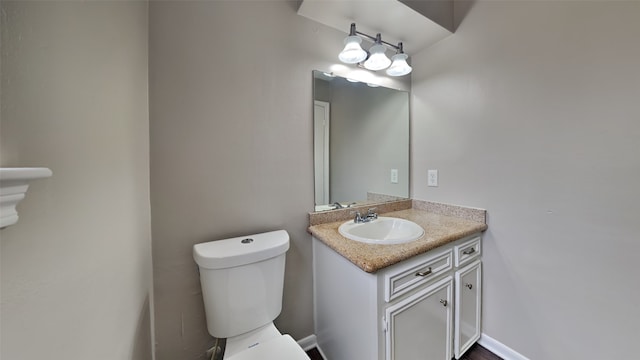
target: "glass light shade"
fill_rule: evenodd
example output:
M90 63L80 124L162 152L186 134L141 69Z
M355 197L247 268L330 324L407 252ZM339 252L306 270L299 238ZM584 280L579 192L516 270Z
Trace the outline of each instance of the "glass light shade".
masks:
M370 55L368 59L364 63L364 67L369 70L375 71L380 70L387 68L391 64L391 60L385 55L386 48L380 44L376 44L371 47L369 51L370 51Z
M344 49L339 53L339 59L344 63L351 64L355 64L360 62L366 59L367 55L366 51L364 51L360 45L362 41L361 37L355 36L348 36L344 41L345 45Z
M408 57L405 53L401 53L399 54L395 54L392 58L392 63L390 67L386 71L387 74L391 76L402 76L408 74L412 71L412 68L406 61Z

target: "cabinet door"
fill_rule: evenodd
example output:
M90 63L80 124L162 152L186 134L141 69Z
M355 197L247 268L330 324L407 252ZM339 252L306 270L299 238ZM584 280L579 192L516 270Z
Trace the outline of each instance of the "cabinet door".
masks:
M452 306L453 277L449 276L387 308L385 312L386 338L385 336L386 360L451 360L453 315Z
M481 262L477 261L460 270L455 273L456 281L455 333L454 338L454 350L455 358L458 359L479 339L481 331Z

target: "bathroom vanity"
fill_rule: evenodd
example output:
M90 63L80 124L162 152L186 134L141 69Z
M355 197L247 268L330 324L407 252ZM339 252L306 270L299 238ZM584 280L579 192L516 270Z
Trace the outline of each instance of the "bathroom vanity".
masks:
M392 360L442 359L458 358L480 338L482 278L481 255L481 232L486 229L486 224L454 218L412 209L384 214L407 218L420 224L426 231L425 237L412 243L393 245L375 245L358 243L331 232L340 222L309 227L313 235L314 287L314 310L315 330L319 347L328 359L337 360L364 359Z

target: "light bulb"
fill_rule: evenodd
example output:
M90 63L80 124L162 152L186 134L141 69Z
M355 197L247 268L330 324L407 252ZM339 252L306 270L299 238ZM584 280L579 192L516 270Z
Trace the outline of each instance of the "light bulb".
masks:
M363 50L360 45L362 41L361 37L355 36L348 36L344 41L345 45L344 49L339 53L339 59L343 62L349 64L355 64L360 62L367 58L367 52Z
M406 61L408 57L405 53L399 53L392 56L392 63L390 67L386 71L387 74L391 76L402 76L408 74L412 71L412 68Z
M385 55L386 48L381 44L374 44L370 49L370 55L368 59L364 63L364 67L369 70L375 71L385 69L391 64L391 60Z

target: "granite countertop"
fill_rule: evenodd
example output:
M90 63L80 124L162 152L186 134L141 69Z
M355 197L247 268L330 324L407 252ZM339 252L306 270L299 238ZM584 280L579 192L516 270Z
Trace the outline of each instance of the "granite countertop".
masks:
M318 239L347 259L365 271L371 273L386 267L454 241L479 232L485 231L488 226L484 223L451 216L443 215L423 210L413 208L380 214L382 216L402 218L415 222L425 229L425 234L422 238L412 242L402 244L388 245L368 244L347 239L338 233L338 228L345 220L315 225L309 227L309 232Z

